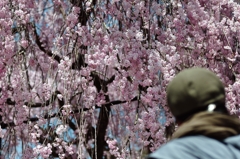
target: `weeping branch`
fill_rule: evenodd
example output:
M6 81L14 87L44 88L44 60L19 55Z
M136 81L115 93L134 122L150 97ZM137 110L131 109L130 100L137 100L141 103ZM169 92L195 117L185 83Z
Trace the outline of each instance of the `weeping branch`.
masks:
M44 43L40 41L40 38L37 32L37 28L34 24L34 32L36 39L36 43L40 50L44 52L46 54L51 57L59 63L60 63L61 58L57 55L52 53L52 51L44 49L46 48L44 47L43 46Z

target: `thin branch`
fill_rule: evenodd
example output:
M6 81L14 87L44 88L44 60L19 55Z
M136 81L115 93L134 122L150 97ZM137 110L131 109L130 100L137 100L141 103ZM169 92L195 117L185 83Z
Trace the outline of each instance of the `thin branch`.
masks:
M110 102L104 104L100 106L95 106L96 110L97 109L104 107L109 107L114 105L121 104L128 102L129 101L123 101L118 100ZM62 116L62 113L56 113L49 115L50 114L46 114L42 117L45 119L46 119ZM8 123L2 123L0 124L2 129L5 129L10 126L10 127L15 126L17 126L12 122ZM23 122L23 123L34 122L38 121L40 119L37 117L33 117L28 119L24 121ZM83 111L88 111L91 109L87 108L82 108L81 110L77 109L72 112L72 114L77 114L82 112ZM43 105L45 104L40 103L36 103L34 104L28 104L28 106L34 107L38 107L45 106ZM72 123L73 124L70 119L68 121L71 128L76 130L75 124L73 127ZM10 100L11 99L7 99L9 100L7 103L8 104L14 105L15 103L15 102ZM138 100L138 98L137 96L130 100L132 101L130 102ZM45 105L46 106L46 103Z
M57 55L52 53L50 50L46 50L42 45L43 44L40 40L40 38L37 32L37 28L35 24L34 25L34 33L36 37L36 43L40 50L47 54L47 55L51 57L59 63L60 63L61 58Z

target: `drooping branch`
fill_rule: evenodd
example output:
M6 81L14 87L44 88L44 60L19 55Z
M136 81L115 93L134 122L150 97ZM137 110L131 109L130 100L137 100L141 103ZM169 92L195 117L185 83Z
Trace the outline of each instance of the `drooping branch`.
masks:
M116 100L117 101L113 101L105 103L100 106L95 106L96 109L99 109L103 107L108 107L116 105L121 104L128 102L129 101L124 101ZM45 119L48 119L57 117L62 116L62 113L56 113L49 115L50 114L46 114L42 117ZM1 123L1 127L2 129L6 129L9 125L10 127L13 126L17 126L12 122L8 123ZM87 108L82 108L81 110L77 109L72 111L72 114L78 114L82 112L83 111L88 111L91 109ZM24 121L23 122L23 123L34 122L38 121L40 119L37 117L32 117ZM45 105L41 103L34 103L36 104L31 104L31 107L39 107L46 106L46 103ZM76 126L69 122L69 126L74 130L76 130ZM15 103L15 101L10 101L12 100L8 99L9 101L6 103L9 104L14 105ZM130 100L131 102L136 101L137 101L138 97L134 97L134 98Z
M61 58L57 55L52 53L52 51L48 50L47 50L43 47L43 43L41 41L39 36L37 32L37 26L34 25L34 32L36 39L36 43L40 50L42 51L50 57L51 57L59 63L60 63Z
M57 90L51 95L51 98L49 99L44 103L40 103L26 102L23 104L25 105L32 108L37 108L41 107L48 106L56 100L58 94L61 94L61 92ZM8 97L6 103L9 105L15 105L16 103L17 102L13 101L9 98ZM60 106L63 106L64 105L64 101L62 100L58 100Z

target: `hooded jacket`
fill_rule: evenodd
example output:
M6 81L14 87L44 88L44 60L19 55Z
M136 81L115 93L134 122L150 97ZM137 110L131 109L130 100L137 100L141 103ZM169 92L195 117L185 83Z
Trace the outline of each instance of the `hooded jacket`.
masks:
M167 144L163 146L159 149L153 153L149 155L147 159L240 159L240 135L229 137L222 141L221 141L204 136L198 135L196 136L188 136L172 140Z

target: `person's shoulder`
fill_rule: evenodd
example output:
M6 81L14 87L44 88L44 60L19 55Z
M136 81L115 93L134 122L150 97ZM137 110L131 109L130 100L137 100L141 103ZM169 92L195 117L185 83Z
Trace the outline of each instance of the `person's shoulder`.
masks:
M180 139L175 139L162 146L157 150L149 155L148 158L149 159L180 159L184 158L193 159L197 158L202 155L204 155L204 149L210 149L218 144L218 141L215 140L204 136L186 136L188 137L178 138Z
M175 139L171 141L170 141L166 144L161 146L161 147L149 155L147 159L167 159L174 158L178 159L179 158L183 158L182 153L185 152L183 145L186 145L186 140L189 140L196 137L185 137L183 138Z

